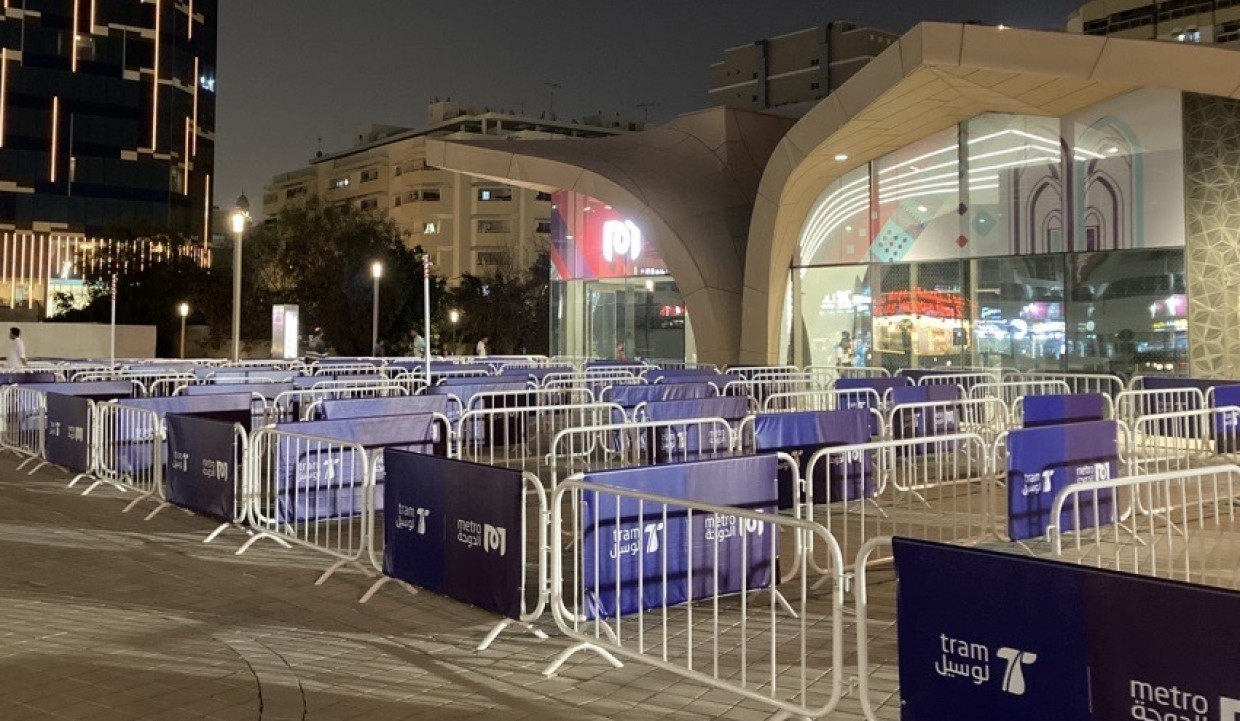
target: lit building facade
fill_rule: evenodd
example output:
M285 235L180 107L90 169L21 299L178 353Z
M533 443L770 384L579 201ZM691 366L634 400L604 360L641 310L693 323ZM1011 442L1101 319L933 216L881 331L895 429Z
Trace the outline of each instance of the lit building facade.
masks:
M315 196L328 203L349 203L392 219L410 246L419 245L429 252L440 273L451 280L465 274L482 275L499 270L526 270L539 252L547 250L552 224L551 193L449 172L427 164L426 146L427 138L493 139L530 141L577 137L606 137L643 129L641 122L617 116L586 118L579 122L547 120L444 101L431 104L427 128L415 129L373 125L358 132L352 149L316 157L308 167L276 176L263 195L263 215L272 219L285 208Z
M104 238L117 227L192 237L205 246L209 239L214 156L217 0L28 0L7 4L0 19L0 306L45 308L53 294L80 285L82 269L109 244ZM138 252L157 257L163 248L152 242Z
M1070 16L1067 25L1067 31L1089 35L1201 43L1230 44L1240 42L1240 0L1095 0L1082 6Z
M900 36L878 29L858 26L845 22L831 22L821 27L810 28L727 49L722 60L711 65L709 93L712 105L749 110L773 110L794 113L806 109L840 87L867 63L893 43Z

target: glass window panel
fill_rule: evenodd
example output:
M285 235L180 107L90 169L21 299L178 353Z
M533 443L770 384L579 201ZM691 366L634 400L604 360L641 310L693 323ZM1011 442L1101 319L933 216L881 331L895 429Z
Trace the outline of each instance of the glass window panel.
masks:
M967 255L974 257L1064 252L1063 183L1060 125L1058 119L1014 115L988 114L970 120L966 125L969 186L962 199L967 221L960 244Z
M958 260L925 263L874 266L879 290L873 297L873 333L876 364L892 370L904 368L970 365L971 316L966 291L968 287L967 266Z
M1023 370L1061 370L1064 366L1067 308L1064 287L1064 255L1057 254L978 260L974 262L976 283L974 290L974 346L978 365Z
M799 269L801 293L800 304L804 335L802 339L803 365L822 366L858 366L870 364L871 341L871 303L866 264L826 268Z
M953 127L884 157L876 163L878 203L875 236L871 245L871 260L886 263L957 258L962 254L957 242L960 236L958 138L957 128Z
M868 216L869 212L869 169L867 165L851 171L829 185L815 203L802 231L800 242L801 265L813 265L853 263L866 260L869 244Z

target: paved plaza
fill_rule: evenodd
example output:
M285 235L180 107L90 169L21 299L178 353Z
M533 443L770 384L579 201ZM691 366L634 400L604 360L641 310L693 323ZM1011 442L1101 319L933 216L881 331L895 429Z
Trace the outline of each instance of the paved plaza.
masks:
M369 583L357 573L341 572L320 587L313 583L325 565L322 557L261 542L243 557L232 555L245 536L232 530L210 545L201 543L214 523L171 508L144 522L152 503L122 514L126 501L118 492L102 488L86 498L65 488L65 473L49 468L27 477L10 455L0 458L0 695L0 719L69 719L85 721L222 719L233 720L540 719L766 719L772 714L759 705L632 662L617 671L589 653L577 656L552 680L540 673L568 643L560 636L542 642L509 630L484 654L472 649L496 620L488 614L427 592L412 596L393 584L364 606L356 602ZM855 699L846 699L836 718L857 718Z

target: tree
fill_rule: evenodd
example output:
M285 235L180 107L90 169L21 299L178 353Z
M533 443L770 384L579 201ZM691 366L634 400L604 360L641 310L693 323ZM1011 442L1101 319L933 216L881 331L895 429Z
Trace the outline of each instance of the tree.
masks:
M242 313L253 322L267 323L272 304L298 304L304 328L322 327L328 344L339 355L369 355L374 281L371 276L372 262L382 262L383 274L380 283L379 336L387 348L397 350L409 345L410 331L422 324L422 249L406 247L394 222L347 204L329 205L314 197L303 206L286 208L278 217L253 230L245 242L244 270L248 287ZM436 299L444 294L444 280L432 277L433 325L441 324L443 311ZM246 332L258 332L252 326Z
M473 342L486 336L493 353L546 353L549 340L549 257L542 252L528 270L515 272L511 269L501 269L484 276L462 275L460 284L449 292L450 302L461 312L460 335L471 351Z
M161 233L140 236L141 231L117 228L104 247L80 251L75 261L90 289L90 302L82 309L71 309L69 297L58 297L56 301L60 314L48 319L54 322L78 322L109 323L111 319L111 284L114 274L117 282L117 318L119 323L156 326L156 353L162 357L173 357L178 353L180 324L177 306L182 302L189 303L191 310L190 323L214 325L228 322L230 308L228 280L203 267L200 241L175 234Z

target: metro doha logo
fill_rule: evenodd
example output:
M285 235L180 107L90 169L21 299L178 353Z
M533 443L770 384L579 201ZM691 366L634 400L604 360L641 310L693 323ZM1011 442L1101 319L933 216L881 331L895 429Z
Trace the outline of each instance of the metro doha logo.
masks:
M602 243L602 252L604 260L610 264L618 258L622 259L626 257L635 262L640 258L643 246L643 239L641 231L636 224L629 220L608 220L603 224Z
M1141 721L1216 721L1240 721L1240 700L1223 696L1219 698L1217 715L1213 714L1212 704L1207 696L1183 690L1177 686L1166 687L1139 680L1130 680L1128 689L1131 700L1131 718Z

